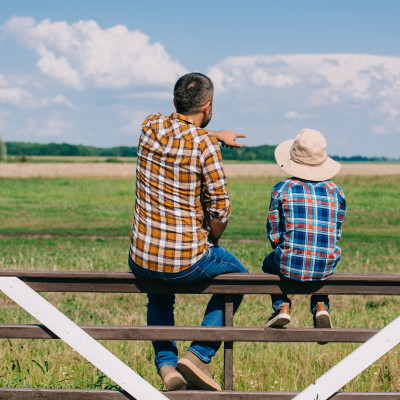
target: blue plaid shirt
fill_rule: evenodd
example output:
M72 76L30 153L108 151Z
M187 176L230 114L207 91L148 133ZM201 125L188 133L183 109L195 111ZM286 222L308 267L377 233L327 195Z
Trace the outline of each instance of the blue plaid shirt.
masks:
M281 272L286 277L301 281L307 281L324 280L332 274L341 256L341 250L337 243L341 236L341 228L346 212L346 206L344 194L341 188L330 180L317 182L303 180L295 178L290 178L276 184L272 190L271 199L267 223L267 234L272 246L275 250L275 258L279 261Z

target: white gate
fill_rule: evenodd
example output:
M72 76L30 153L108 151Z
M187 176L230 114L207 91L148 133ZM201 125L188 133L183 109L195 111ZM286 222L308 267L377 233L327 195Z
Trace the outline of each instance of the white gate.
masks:
M164 400L168 398L148 383L108 350L99 343L36 292L18 278L14 277L0 277L0 290L13 300L43 324L61 339L114 381L137 400Z

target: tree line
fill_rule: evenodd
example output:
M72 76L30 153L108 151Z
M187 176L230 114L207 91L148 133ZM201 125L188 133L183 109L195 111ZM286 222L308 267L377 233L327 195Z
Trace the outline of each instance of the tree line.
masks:
M113 157L137 157L137 147L130 147L122 146L110 148L103 148L81 145L76 145L64 143L59 144L57 143L48 143L48 144L24 142L6 142L7 152L9 156L90 156Z
M120 146L109 148L103 148L91 146L69 144L67 143L50 143L44 144L40 143L20 142L2 142L0 137L0 152L3 157L7 154L10 156L92 156L103 157L137 157L137 147ZM261 146L244 146L241 148L228 149L221 146L221 152L223 160L252 161L258 161L275 162L274 155L275 146L269 145L263 145ZM384 157L367 157L358 155L349 157L339 156L332 156L336 161L351 162L377 162L400 161L400 159L396 159Z

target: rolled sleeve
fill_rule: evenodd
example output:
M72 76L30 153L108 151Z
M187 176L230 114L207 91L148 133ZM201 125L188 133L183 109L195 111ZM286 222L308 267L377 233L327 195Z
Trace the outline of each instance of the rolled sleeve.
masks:
M340 202L341 206L339 212L338 211L337 230L337 240L339 241L341 237L342 231L342 224L344 220L346 213L346 203L343 192L341 192L341 194L342 198Z
M280 220L279 205L279 201L275 193L273 191L271 198L268 216L267 221L267 235L270 241L273 248L275 248L279 245L281 233L280 228Z
M229 220L231 209L227 187L227 180L222 165L222 159L219 147L216 138L210 134L203 144L201 162L204 182L203 191L203 205L208 215L212 219L216 219L222 223L226 222Z

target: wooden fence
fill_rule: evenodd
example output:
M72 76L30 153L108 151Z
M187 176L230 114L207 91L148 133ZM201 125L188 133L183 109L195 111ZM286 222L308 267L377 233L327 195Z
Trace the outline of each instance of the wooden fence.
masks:
M96 340L178 340L224 341L224 392L197 391L175 392L164 392L170 400L190 399L195 400L225 400L229 399L236 400L248 399L257 400L288 400L293 398L298 392L241 392L233 390L233 342L364 342L377 333L378 329L340 328L326 329L304 328L267 329L263 327L233 327L233 300L232 295L240 293L249 294L314 294L347 295L400 295L400 274L335 274L326 281L298 284L267 274L231 274L221 275L210 280L187 284L171 284L159 281L136 278L132 273L104 272L42 271L0 271L0 277L17 277L37 292L83 292L118 293L173 293L218 294L225 295L225 327L141 326L80 326ZM78 400L133 399L128 394L121 391L95 390L39 389L24 389L0 388L0 400L24 400L39 399ZM21 325L2 324L0 328L0 338L11 338L58 339L55 335L41 324ZM400 400L400 393L338 393L331 398L342 400L372 399L377 400Z

